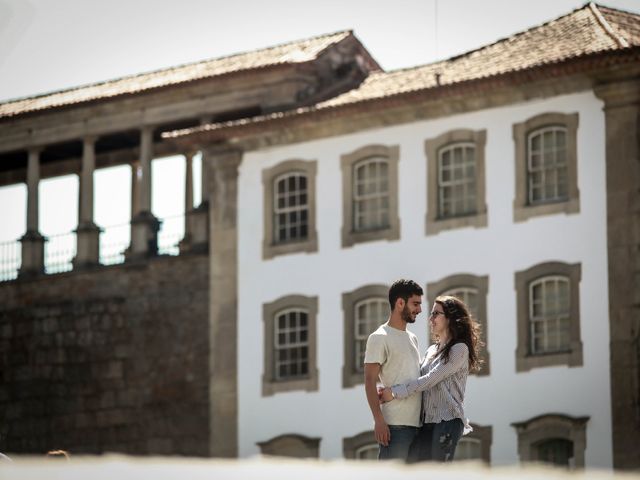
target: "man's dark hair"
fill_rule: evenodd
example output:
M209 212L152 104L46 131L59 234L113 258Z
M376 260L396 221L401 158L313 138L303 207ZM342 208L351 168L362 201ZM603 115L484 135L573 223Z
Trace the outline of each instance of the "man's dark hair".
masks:
M411 280L399 279L393 283L389 291L389 301L391 310L393 311L396 302L398 298L402 298L406 303L411 296L416 295L423 296L423 289L415 282Z

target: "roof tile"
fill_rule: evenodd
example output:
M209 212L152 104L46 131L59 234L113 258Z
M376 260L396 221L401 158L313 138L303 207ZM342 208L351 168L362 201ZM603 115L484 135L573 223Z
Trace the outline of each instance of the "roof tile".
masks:
M258 50L179 66L152 72L140 74L29 98L20 99L0 104L0 118L89 101L108 98L120 95L130 94L205 78L210 78L230 73L257 69L282 64L300 63L312 60L321 52L332 44L336 43L351 35L351 31L343 31Z
M623 38L630 47L640 46L640 16L592 4L589 4L559 18L483 47L449 59L431 64L397 71L373 73L356 89L316 105L317 109L328 108L350 103L436 87L522 70L590 54L623 48L616 36ZM601 24L597 12L605 19L606 25Z

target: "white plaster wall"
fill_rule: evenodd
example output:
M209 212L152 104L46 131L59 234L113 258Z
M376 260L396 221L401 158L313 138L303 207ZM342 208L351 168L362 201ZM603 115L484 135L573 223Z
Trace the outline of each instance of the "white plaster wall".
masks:
M601 102L588 92L438 119L366 131L360 133L246 153L239 170L239 360L239 444L241 457L259 453L256 443L288 432L321 438L321 458L342 457L342 439L372 429L372 420L362 386L342 389L343 341L342 293L373 283L389 284L399 277L411 278L423 285L460 272L490 276L487 306L491 375L468 379L466 409L471 422L493 426L492 464L512 464L518 461L517 436L511 424L548 412L588 417L586 465L608 468L612 466L609 373L604 120ZM584 366L576 368L548 367L521 374L515 372L516 319L515 273L548 260L582 264L580 291L581 333L584 350ZM578 184L580 192L580 214L538 217L522 223L514 223L512 206L515 193L514 148L511 126L543 112L579 113L578 144ZM486 182L489 227L457 229L426 237L425 232L426 194L426 164L424 140L457 128L487 129ZM367 243L341 249L342 193L340 155L372 143L400 146L399 187L400 241ZM264 371L262 304L290 294L318 296L319 306L317 323L319 384L318 392L292 392L261 397L261 377ZM317 160L317 225L320 251L313 254L294 254L263 262L261 253L263 208L262 170L291 158ZM412 329L426 350L426 314L422 314Z

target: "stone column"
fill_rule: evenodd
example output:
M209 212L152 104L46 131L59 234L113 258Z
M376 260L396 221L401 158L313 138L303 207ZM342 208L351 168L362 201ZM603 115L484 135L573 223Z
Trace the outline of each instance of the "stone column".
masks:
M28 153L27 180L27 226L25 235L20 239L22 246L22 260L19 272L19 276L28 276L44 273L44 243L47 239L39 233L38 225L39 221L38 204L38 193L40 174L40 148L31 148Z
M189 211L193 209L193 158L195 154L194 152L188 152L185 156L185 212Z
M630 80L615 81L597 86L594 93L605 102L606 142L607 239L608 257L611 397L613 453L613 468L618 469L640 469L640 460L637 447L640 443L640 429L636 428L640 421L640 393L637 382L640 376L640 279L640 80L635 78Z
M201 207L208 210L209 193L210 185L209 181L210 169L211 169L208 149L203 149L201 152ZM212 122L212 117L208 116L204 116L200 118L200 125L206 125Z
M76 231L77 237L77 254L73 261L74 269L79 268L93 266L99 264L99 237L101 230L94 222L94 183L93 179L95 168L95 137L85 137L83 143L83 150L80 180L79 211L79 223Z
M238 170L242 157L242 152L235 150L210 150L211 166L210 188L211 186L210 219L210 303L209 307L210 331L210 455L216 457L236 457L238 453L237 364L237 315L238 283L237 232Z
M153 155L153 127L146 126L141 129L140 150L140 160L132 180L133 184L132 190L131 244L126 253L126 260L135 260L156 255L158 250L158 233L160 226L160 222L151 212L151 162Z
M197 253L206 253L209 249L209 198L211 186L210 180L211 162L209 149L201 149L201 203L189 213L190 232L191 236L189 245L181 246L181 252L186 251ZM201 126L212 122L212 116L204 116L200 118Z
M193 208L193 159L195 152L185 154L186 165L185 206L185 235L179 246L181 254L189 252L196 253L206 253L208 250L208 218L209 216L208 203L202 204L197 208Z
M131 164L131 218L133 218L136 214L139 202L140 202L139 195L140 195L139 188L139 178L141 178L141 171L140 164L139 160L137 160Z

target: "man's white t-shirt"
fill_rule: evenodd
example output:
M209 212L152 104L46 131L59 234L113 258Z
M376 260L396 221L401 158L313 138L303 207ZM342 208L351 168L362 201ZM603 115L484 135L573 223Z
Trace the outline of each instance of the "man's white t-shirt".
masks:
M413 333L393 328L385 323L370 335L367 341L364 363L377 363L381 365L380 374L380 380L385 387L412 382L420 376L420 357L417 338ZM397 399L381 405L382 413L388 425L420 426L420 413L422 396L419 392L404 399Z

